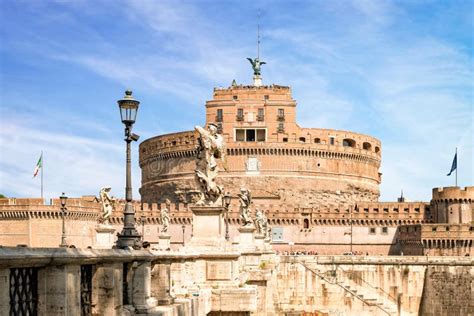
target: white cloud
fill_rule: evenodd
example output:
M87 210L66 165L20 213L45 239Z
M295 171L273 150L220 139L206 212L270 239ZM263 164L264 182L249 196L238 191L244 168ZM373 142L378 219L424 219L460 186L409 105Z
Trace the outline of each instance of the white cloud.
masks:
M123 196L125 178L125 167L124 146L102 139L94 139L56 132L51 132L38 128L29 128L20 122L6 122L0 130L0 151L2 155L0 173L0 187L4 195L14 194L18 197L40 197L40 181L39 177L32 179L33 171L41 152L44 151L44 182L45 198L57 197L64 191L70 196L75 197L83 195L97 194L101 187L107 185L112 186L115 196ZM134 157L133 181L135 198L139 198L138 192L139 180L137 161L137 157Z

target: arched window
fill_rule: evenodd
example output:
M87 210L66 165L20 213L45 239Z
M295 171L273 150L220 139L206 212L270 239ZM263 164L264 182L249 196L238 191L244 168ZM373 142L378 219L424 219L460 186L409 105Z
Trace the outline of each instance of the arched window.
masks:
M371 144L367 142L364 142L363 145L363 149L366 150L370 150L371 148Z
M380 151L380 149L377 145L375 148L375 153L379 153Z
M303 143L307 142L306 141L305 137L299 137L299 141Z
M344 139L343 142L343 146L346 147L355 147L356 142L354 140L350 139Z
M309 229L309 219L305 218L303 221L303 225L304 227L302 228L306 229Z
M318 143L317 144L321 143L321 139L319 138L315 138L314 141L314 143Z

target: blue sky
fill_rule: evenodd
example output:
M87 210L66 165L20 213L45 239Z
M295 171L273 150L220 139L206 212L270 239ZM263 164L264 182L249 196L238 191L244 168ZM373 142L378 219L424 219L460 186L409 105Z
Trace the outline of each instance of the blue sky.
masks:
M0 57L1 61L0 130L0 192L8 196L25 197L40 196L40 182L32 173L40 152L44 151L45 198L56 197L64 191L70 196L98 194L100 187L110 185L115 196L124 196L124 152L123 131L116 102L128 87L141 102L135 130L144 139L160 134L191 129L194 125L204 123L204 102L211 98L213 87L229 86L234 78L239 83L251 83L252 72L246 57L255 57L257 16L261 12L261 58L269 64L263 66L263 83L289 85L298 104L298 121L301 126L344 129L373 135L382 141L382 171L381 200L392 201L404 190L405 196L413 200L430 200L432 187L454 185L454 176L447 177L456 147L458 147L459 185L473 185L474 50L473 1L132 1L5 1L0 1ZM133 146L134 197L138 198L140 179L137 144Z

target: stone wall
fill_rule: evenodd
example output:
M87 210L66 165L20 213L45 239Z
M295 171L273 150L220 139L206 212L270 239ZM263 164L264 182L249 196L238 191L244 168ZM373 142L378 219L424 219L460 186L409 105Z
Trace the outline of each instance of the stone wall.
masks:
M456 266L455 264L451 266L431 266L426 269L423 296L420 311L421 315L457 316L474 314L474 286L473 288L474 272L472 266Z
M279 313L308 313L338 315L467 315L473 312L474 304L474 292L472 285L474 271L473 260L469 258L461 260L443 257L428 258L412 257L336 257L282 256L277 273Z

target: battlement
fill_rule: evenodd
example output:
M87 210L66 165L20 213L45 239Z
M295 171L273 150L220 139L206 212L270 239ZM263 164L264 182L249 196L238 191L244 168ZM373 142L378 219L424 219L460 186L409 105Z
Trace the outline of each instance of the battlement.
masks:
M465 202L470 203L474 200L474 186L467 186L463 188L461 187L447 187L433 188L432 193L432 200L437 201L441 201L454 202L461 201L461 200Z
M241 85L232 85L226 88L220 87L215 87L214 89L214 93L216 94L229 92L250 91L265 91L267 90L276 92L280 91L289 92L291 93L291 89L289 86L275 85L277 84L267 85L258 86L250 85L245 85L239 84Z

